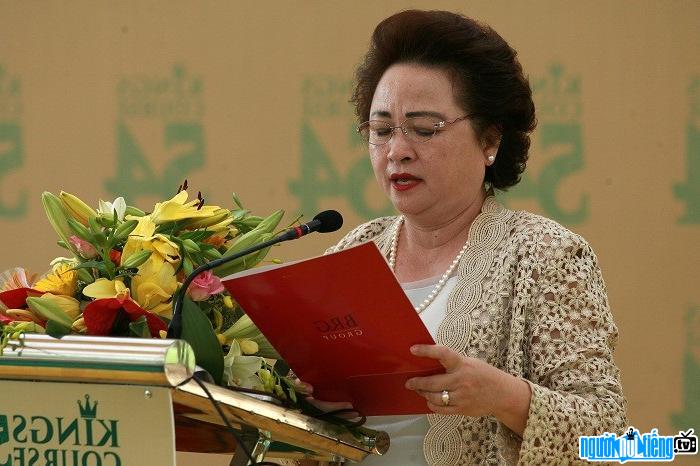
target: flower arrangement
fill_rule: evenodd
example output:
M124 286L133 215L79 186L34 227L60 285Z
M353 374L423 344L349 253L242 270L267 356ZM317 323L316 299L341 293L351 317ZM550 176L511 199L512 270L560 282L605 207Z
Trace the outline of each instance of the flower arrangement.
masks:
M74 195L62 191L58 196L48 192L42 194L42 203L49 221L59 238L58 243L70 253L70 257L58 257L51 262L51 269L39 279L22 268L15 268L0 275L0 351L7 341L24 333L47 333L56 337L68 334L149 338L164 338L173 309L174 296L180 291L183 279L201 264L229 255L272 238L283 216L282 209L262 219L245 209L235 194L233 210L206 204L201 194L189 201L186 181L173 198L157 204L148 213L127 204L121 196L112 202L100 201L96 210ZM220 277L256 266L266 257L269 249L227 263L214 270L200 274L185 292L183 338L192 344L199 365L205 368L219 384L266 391L287 398L295 398L291 385L272 368L279 356L223 287Z

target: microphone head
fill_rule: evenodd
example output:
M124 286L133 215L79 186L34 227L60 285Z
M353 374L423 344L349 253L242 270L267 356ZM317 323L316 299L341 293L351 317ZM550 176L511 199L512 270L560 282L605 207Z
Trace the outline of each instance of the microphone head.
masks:
M318 227L317 231L321 233L332 232L336 231L341 228L343 224L343 220L342 215L338 212L334 210L327 210L322 212L321 212L314 217L312 220L320 222L320 226Z

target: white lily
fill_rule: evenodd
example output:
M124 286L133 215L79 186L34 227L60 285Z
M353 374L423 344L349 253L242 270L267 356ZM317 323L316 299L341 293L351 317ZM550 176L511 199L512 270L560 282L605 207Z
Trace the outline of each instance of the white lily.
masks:
M231 345L228 353L224 360L224 375L223 380L228 385L232 385L250 389L261 389L263 384L257 373L262 367L264 361L261 357L255 356L246 356L244 355L238 342L234 340Z
M127 205L123 197L118 197L112 202L100 200L99 202L98 213L110 216L113 216L116 211L118 220L123 221L126 211Z

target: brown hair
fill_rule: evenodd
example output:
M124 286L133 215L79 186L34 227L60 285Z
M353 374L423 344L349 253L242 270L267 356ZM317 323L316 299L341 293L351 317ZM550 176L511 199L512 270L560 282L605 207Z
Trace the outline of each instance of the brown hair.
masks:
M465 112L475 116L470 120L481 139L501 137L498 154L495 163L487 168L485 178L493 187L503 190L518 183L526 165L530 143L529 133L536 127L535 111L529 84L516 57L517 53L499 34L489 27L462 15L445 11L406 10L385 19L375 27L370 47L355 74L356 83L351 101L354 105L360 122L368 120L372 99L379 80L389 67L397 63L413 63L447 70L455 82L459 95L455 96Z

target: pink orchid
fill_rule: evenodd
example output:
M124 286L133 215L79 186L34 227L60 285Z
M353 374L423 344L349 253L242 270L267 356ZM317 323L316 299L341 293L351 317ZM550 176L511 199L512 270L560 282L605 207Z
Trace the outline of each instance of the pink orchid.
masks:
M95 247L91 243L80 238L74 235L69 237L69 241L76 249L83 258L87 259L91 259L97 257L97 252Z
M198 275L191 284L188 289L188 294L193 301L201 301L205 300L210 296L224 291L224 288L220 279L214 275L212 271L208 270Z

